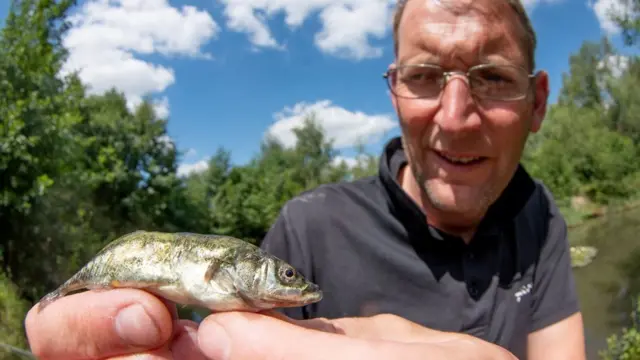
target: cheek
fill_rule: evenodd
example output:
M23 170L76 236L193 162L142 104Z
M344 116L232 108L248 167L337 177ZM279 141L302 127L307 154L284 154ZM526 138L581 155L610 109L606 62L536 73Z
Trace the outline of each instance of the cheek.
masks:
M397 104L398 106L398 112L405 137L408 142L413 143L424 138L424 137L433 126L433 119L437 110L437 106L433 104L433 101L399 99Z
M503 109L491 111L485 113L484 119L488 124L485 134L491 143L491 147L493 151L501 160L502 165L510 167L515 162L519 162L522 150L531 126L531 120L529 120L520 113L511 110Z

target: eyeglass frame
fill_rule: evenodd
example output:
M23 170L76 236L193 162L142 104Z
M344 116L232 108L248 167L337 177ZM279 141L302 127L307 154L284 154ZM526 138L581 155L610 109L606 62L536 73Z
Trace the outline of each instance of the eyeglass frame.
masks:
M528 84L526 90L523 91L523 94L516 97L505 99L505 98L486 96L476 94L471 88L470 90L473 96L496 101L518 101L527 97L527 93L530 89L532 84L531 80L537 77L539 72L533 73L529 73L526 69L521 66L512 64L506 64L484 63L473 66L466 71L455 70L453 71L444 71L443 67L439 65L431 63L420 63L418 64L408 64L389 69L382 74L386 84L390 91L396 96L408 99L421 99L430 97L428 96L419 96L411 97L399 95L395 92L389 80L391 72L406 67L411 67L434 68L441 70L444 77L444 80L440 87L437 97L441 96L443 90L453 75L460 75L466 79L467 84L470 84L469 74L473 71L479 69L491 67L508 67L520 69L527 75Z

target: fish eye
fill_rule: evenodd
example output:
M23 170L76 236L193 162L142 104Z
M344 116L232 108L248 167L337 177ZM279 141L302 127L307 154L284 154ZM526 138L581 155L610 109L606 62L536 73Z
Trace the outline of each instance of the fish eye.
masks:
M281 268L280 272L281 276L284 280L292 280L295 278L296 272L292 267L288 266Z
M293 277L294 275L294 271L290 268L285 271L285 276L289 278Z

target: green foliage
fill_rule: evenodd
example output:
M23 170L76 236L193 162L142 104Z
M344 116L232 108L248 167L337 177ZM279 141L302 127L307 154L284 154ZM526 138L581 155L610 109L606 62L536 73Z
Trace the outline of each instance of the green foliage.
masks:
M613 334L607 338L607 348L599 353L603 360L631 360L640 359L640 296L637 297L636 305L631 314L631 326L623 328L620 334Z
M585 195L597 202L605 203L608 199L626 197L637 191L627 178L635 174L640 168L635 160L638 152L632 140L607 127L597 109L580 108L569 105L568 106L552 108L540 133L535 135L543 138L539 144L529 144L524 162L532 174L542 180L558 198L567 198L574 195Z
M0 177L0 214L29 213L35 198L42 195L52 184L61 167L60 161L68 150L65 145L70 137L69 127L79 120L77 110L72 106L78 93L77 84L72 77L60 80L57 76L67 52L60 46L60 38L65 30L64 15L71 5L70 1L53 2L46 0L24 0L13 2L0 38L0 118L3 122L0 128L0 171L7 176Z
M622 32L626 45L634 45L637 41L640 29L640 21L639 17L640 11L640 0L617 0L618 3L623 10L622 12L610 10L608 16L617 24L622 28Z
M636 58L630 59L626 69L614 61L620 57L604 38L600 43L585 42L578 52L570 57L570 72L563 75L563 86L557 103L550 107L541 131L529 138L523 162L533 175L541 179L559 199L567 199L572 196L583 195L598 203L607 204L610 200L628 197L638 192L636 180L640 171L640 164L637 160L640 150L640 119L635 111L640 105L640 99L631 86L640 80L640 74Z
M4 273L0 270L0 342L7 345L20 349L27 349L27 344L26 337L24 333L23 320L26 315L28 304L20 297L16 287ZM4 347L0 346L0 360L8 360L17 358L13 352Z
M219 152L212 162L206 175L213 186L208 193L212 224L211 232L228 234L257 243L264 236L285 202L301 192L325 183L340 181L348 175L346 165L334 165L337 154L333 149L330 141L325 140L325 135L314 116L310 116L300 127L293 130L296 137L296 145L288 148L270 136L263 142L260 153L248 165L229 168L228 152Z

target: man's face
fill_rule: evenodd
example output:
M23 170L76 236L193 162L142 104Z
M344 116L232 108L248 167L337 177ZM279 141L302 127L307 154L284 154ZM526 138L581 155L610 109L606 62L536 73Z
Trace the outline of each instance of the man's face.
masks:
M545 113L548 85L546 73L540 73L529 91L528 97L522 100L502 101L474 99L465 80L461 76L451 78L438 99L409 99L391 96L399 118L406 152L422 203L429 215L447 222L459 221L460 226L476 222L507 185L517 167L529 132L538 130ZM490 0L410 0L406 6L398 33L398 51L396 65L431 63L440 65L446 70L467 71L470 67L486 62L517 65L527 69L527 59L521 41L523 31L506 1ZM466 164L453 162L446 157L478 157L482 160Z

